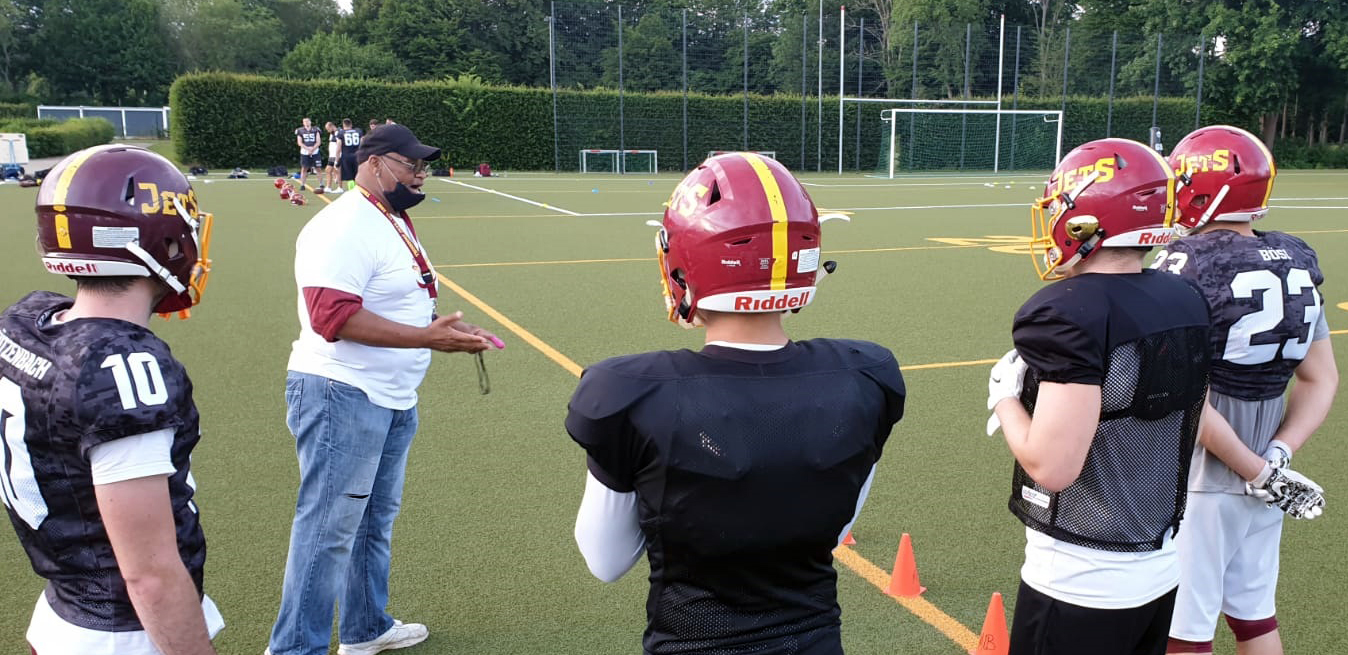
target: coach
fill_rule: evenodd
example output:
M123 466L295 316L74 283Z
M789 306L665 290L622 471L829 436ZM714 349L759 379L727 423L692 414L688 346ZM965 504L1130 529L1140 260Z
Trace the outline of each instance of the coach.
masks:
M461 320L461 312L436 317L436 275L405 211L420 203L428 162L438 158L441 150L421 144L406 126L384 126L364 139L357 152L356 193L345 194L314 216L297 238L295 266L300 334L293 345L286 384L287 426L295 437L301 478L278 617L270 636L270 655L317 655L329 652L334 602L339 605L340 655L366 655L420 643L429 634L425 625L396 621L387 612L392 525L400 507L406 459L417 425L417 391L430 362L432 352L479 352L501 342L489 332Z

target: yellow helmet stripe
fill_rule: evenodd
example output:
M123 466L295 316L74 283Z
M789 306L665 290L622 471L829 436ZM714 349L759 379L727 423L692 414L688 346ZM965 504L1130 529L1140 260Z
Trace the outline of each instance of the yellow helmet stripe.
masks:
M1264 154L1269 164L1270 171L1270 175L1265 195L1260 207L1267 207L1272 194L1274 180L1277 174L1276 165L1272 154L1263 141L1252 133L1242 130L1247 134L1250 139Z
M64 213L66 200L74 175L83 163L93 154L103 148L91 148L82 152L67 165L58 179L53 194L53 208L57 213L55 217L55 224L58 243L58 247L65 249L70 249L72 245L69 233L68 216Z
M1167 178L1167 187L1166 216L1163 225L1165 227L1173 227L1176 213L1176 185L1177 175L1167 160L1151 147L1146 148L1161 165L1166 172Z
M773 221L773 261L771 271L770 290L784 290L786 286L786 279L788 268L788 218L782 192L776 178L761 157L755 153L743 152L739 153L750 165L757 175L763 187Z

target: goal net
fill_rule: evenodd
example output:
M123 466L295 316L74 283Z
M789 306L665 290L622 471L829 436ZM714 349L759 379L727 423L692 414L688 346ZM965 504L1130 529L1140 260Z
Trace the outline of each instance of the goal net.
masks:
M605 172L603 173L655 173L658 169L658 152L654 150L626 149L581 149L579 153L580 173Z
M882 110L883 131L877 175L891 178L901 172L940 171L976 171L1051 170L1061 157L1062 116L1060 111L1029 110L899 108Z

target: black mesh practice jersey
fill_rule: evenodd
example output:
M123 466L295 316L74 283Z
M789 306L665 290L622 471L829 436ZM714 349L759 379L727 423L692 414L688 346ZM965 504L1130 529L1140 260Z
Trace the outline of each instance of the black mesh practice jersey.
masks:
M1051 284L1033 295L1014 316L1013 337L1016 348L1028 366L1021 402L1033 414L1041 381L1101 386L1102 405L1099 423L1078 479L1057 494L1037 484L1017 462L1014 469L1010 508L1027 526L1062 541L1107 551L1138 552L1160 549L1165 533L1177 530L1185 505L1190 458L1207 389L1209 320L1205 302L1193 288L1172 276L1148 270L1135 274L1082 274Z
M565 427L587 452L591 474L618 492L635 491L651 570L644 649L650 654L693 653L776 655L831 655L841 652L835 572L831 553L842 529L853 516L859 492L904 407L905 390L898 366L890 351L870 342L821 339L789 343L779 351L759 352L708 345L701 351L665 351L609 359L587 369L571 401Z
M188 457L199 438L198 413L193 403L191 381L166 344L146 328L116 319L84 318L55 326L50 317L73 304L69 298L49 292L34 292L0 314L0 423L4 456L0 482L9 516L35 571L48 581L46 596L55 612L73 625L112 633L141 629L99 514L88 455L93 447L121 438L172 428L171 459L175 469L168 482L180 554L200 593L206 548L193 497Z
M344 157L355 157L358 148L362 140L363 134L361 130L357 128L344 128L337 131L342 145L341 155Z
M1317 287L1324 282L1316 254L1302 239L1280 232L1257 232L1250 238L1229 230L1219 229L1173 241L1157 258L1153 267L1179 275L1200 289L1211 309L1213 328L1210 341L1213 355L1212 390L1243 400L1264 400L1282 395L1294 371L1304 357L1314 336L1313 331L1321 316L1323 301Z
M295 134L299 139L302 144L306 147L311 148L318 145L322 130L317 127L300 127L295 130Z

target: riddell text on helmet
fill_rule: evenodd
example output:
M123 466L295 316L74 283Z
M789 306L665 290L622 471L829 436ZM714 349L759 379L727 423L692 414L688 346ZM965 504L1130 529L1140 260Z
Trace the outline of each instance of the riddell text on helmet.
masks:
M734 310L751 312L793 309L799 307L803 307L808 304L811 293L807 292L799 295L774 297L759 299L741 296L734 298Z
M80 274L98 274L98 269L97 265L90 263L78 264L74 264L67 262L54 263L49 261L44 261L44 265L49 272L79 275Z
M1168 233L1160 235L1149 233L1141 233L1138 238L1138 245L1164 245L1169 243L1172 239L1172 235Z

